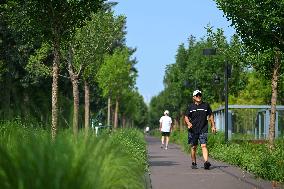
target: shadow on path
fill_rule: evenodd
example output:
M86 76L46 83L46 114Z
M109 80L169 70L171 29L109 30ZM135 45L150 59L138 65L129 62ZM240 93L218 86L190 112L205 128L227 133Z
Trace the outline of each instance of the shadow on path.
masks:
M180 165L176 162L172 161L152 161L148 163L151 165L149 166L169 166Z

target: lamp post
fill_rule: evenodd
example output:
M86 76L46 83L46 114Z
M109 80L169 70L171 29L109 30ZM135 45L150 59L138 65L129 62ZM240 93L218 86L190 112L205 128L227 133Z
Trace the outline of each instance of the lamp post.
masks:
M228 65L228 61L225 61L224 72L224 84L225 100L225 142L229 141L228 140L228 80L230 73L230 66ZM209 48L207 49L203 49L203 55L207 55L208 56L212 55L216 55L216 49L214 48Z
M224 72L225 76L225 142L229 141L228 140L228 61L225 61L225 74Z

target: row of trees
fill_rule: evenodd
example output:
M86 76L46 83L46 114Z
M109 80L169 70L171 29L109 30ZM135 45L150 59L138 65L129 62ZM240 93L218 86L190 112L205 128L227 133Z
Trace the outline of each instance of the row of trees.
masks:
M204 100L214 104L215 108L223 102L224 96L224 60L227 60L232 66L231 78L229 82L230 86L230 94L233 96L238 96L239 92L247 86L248 78L246 70L249 70L244 58L243 53L245 49L237 35L234 35L229 43L227 41L222 29L218 29L215 33L212 27L207 26L207 35L198 40L193 36L189 36L187 48L184 43L178 47L176 57L176 63L167 66L164 78L164 90L157 96L152 99L150 103L150 120L153 120L152 124L154 124L154 117L160 114L163 109L168 109L172 112L172 116L175 120L175 125L183 126L183 121L184 113L188 104L192 102L192 92L196 89L202 90L204 95ZM209 57L202 55L202 50L209 47L214 47L218 50L217 55ZM218 78L218 82L214 81Z
M86 132L88 132L90 120L90 109L96 112L100 112L101 117L106 118L105 102L108 98L108 124L110 124L111 100L115 100L114 128L118 127L118 114L122 115L120 119L124 126L128 123L142 127L146 120L147 108L137 90L134 86L137 73L135 68L136 60L130 57L135 50L125 46L125 30L126 18L122 16L115 16L111 9L115 4L102 1L50 1L32 0L20 2L12 0L8 0L1 3L1 70L1 84L3 96L1 94L1 119L10 119L16 116L30 116L46 123L51 119L52 136L55 138L60 120L68 125L72 122L73 132L77 136L79 125L84 122ZM67 113L72 120L68 120L68 116L63 113L70 107L73 98L73 108ZM23 110L14 111L15 106L23 106ZM119 112L118 106L120 101L122 105ZM81 112L85 112L83 122ZM84 98L84 108L80 108L82 104ZM52 101L51 109L49 108L50 100ZM79 94L82 89L84 96Z
M284 20L283 16L284 6L284 1L268 1L264 0L260 1L238 0L228 1L230 0L215 0L218 6L225 14L228 19L231 20L242 40L249 49L254 59L260 56L261 61L258 59L252 64L256 70L262 73L270 78L272 91L271 96L271 110L269 132L269 140L271 145L275 137L275 124L276 108L278 89L278 82L282 72L283 74L283 66L281 67L283 63L284 43L284 35L283 31L284 27Z
M284 95L283 72L283 63L284 43L283 33L284 19L283 17L284 1L270 1L216 0L218 7L223 10L227 18L232 21L232 25L236 28L237 34L232 37L228 44L221 28L214 32L210 26L207 27L207 35L198 41L193 36L189 37L187 49L184 44L180 45L177 51L176 60L174 64L168 66L165 73L164 82L165 89L157 96L152 99L150 103L150 119L152 124L155 124L155 118L165 109L170 109L177 125L183 125L182 118L187 104L191 102L191 94L194 89L201 89L204 93L205 100L211 103L215 103L216 106L222 103L224 87L223 86L224 61L228 61L232 65L231 76L229 81L230 95L229 103L250 104L271 104L271 110L269 136L270 145L272 144L275 137L275 126L276 104L283 104ZM202 50L206 48L217 48L217 56L205 57L202 54ZM214 82L214 78L221 80L219 84Z

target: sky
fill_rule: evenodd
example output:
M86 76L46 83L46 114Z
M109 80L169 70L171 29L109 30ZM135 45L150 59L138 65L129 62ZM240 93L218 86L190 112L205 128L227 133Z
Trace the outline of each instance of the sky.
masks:
M153 96L157 96L164 88L163 81L166 66L175 63L175 58L177 51L179 45L183 43L187 46L187 41L190 35L196 36L197 40L206 35L205 27L209 24L215 29L218 28L222 28L228 40L235 32L234 28L230 26L231 22L226 20L222 11L217 8L216 3L212 0L115 0L119 4L114 8L115 14L125 15L127 17L126 30L126 43L128 47L137 48L137 50L133 56L138 60L136 67L138 70L138 77L136 83L139 93L144 97L144 101L148 104Z

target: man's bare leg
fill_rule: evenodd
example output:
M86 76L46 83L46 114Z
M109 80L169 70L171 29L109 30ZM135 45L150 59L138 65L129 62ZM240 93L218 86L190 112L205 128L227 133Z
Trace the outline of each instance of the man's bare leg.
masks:
M193 169L197 169L196 158L196 154L197 146L195 145L196 146L192 146L191 149L191 155L192 163L191 168Z
M169 136L166 136L166 148L165 149L169 148L168 147L169 140Z
M204 160L204 168L206 169L210 169L211 164L210 163L209 161L208 163L208 152L206 144L201 144L202 151Z
M164 136L162 136L161 139L161 148L163 148L164 144Z
M202 151L203 157L205 162L208 161L208 151L206 145L207 144L201 144Z
M196 146L192 146L191 149L191 156L192 162L196 163L196 154L197 146L195 145Z

